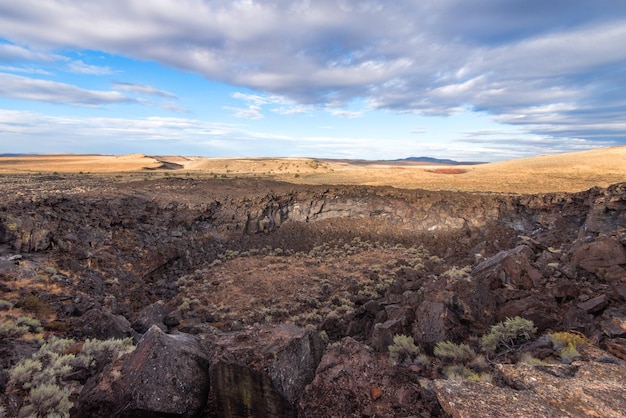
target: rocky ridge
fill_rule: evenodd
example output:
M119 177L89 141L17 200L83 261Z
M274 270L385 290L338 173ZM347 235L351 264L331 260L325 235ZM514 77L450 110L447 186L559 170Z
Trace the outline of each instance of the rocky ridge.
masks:
M617 389L624 383L626 352L626 183L574 194L507 195L401 190L391 188L302 186L253 180L211 180L173 179L128 183L113 183L50 177L33 182L30 178L7 179L0 214L0 298L11 304L7 319L27 312L41 319L46 336L54 334L79 340L134 337L137 347L86 379L62 381L74 388L72 415L81 416L396 416L468 416L482 410L482 416L496 415L497 399L508 396L510 406L531 415L582 416L590 411L612 417L626 406ZM466 342L478 349L478 339L497 322L518 316L532 320L541 335L557 331L577 331L591 342L570 365L563 364L555 347L537 342L490 360L491 383L446 379L432 349L440 341ZM220 288L232 293L236 272L248 263L253 266L275 265L272 276L291 278L298 264L321 276L314 295L298 295L297 288L285 298L303 296L300 306L288 305L279 295L294 281L281 281L268 295L255 292L243 306L221 306L209 296ZM21 408L24 393L10 382L9 371L20 358L34 353L37 343L7 337L2 344L2 400L10 417ZM387 348L398 334L411 335L431 365L390 363ZM574 406L563 392L572 387L578 393L596 393L582 406ZM548 365L532 365L519 361L524 351ZM388 258L375 266L367 256ZM246 272L250 280L260 280L262 273ZM372 292L358 292L367 279ZM256 309L258 301L258 314L246 316L243 312ZM340 264L344 258L353 268Z

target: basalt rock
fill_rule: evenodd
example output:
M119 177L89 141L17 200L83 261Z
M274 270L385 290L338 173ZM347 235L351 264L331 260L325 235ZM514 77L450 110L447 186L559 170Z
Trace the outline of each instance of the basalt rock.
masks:
M215 342L209 370L211 381L210 408L219 416L297 416L297 402L304 390L305 386L313 380L316 368L322 356L323 344L317 333L304 330L292 325L279 325L275 327L264 326L221 335Z
M0 293L13 293L23 277L39 278L48 262L63 274L47 275L37 285L38 305L28 308L57 314L62 323L71 323L74 337L118 338L136 332L145 333L137 349L88 381L77 404L78 416L177 416L270 415L335 416L434 415L442 413L427 380L418 377L439 371L389 364L386 349L395 334L410 334L426 354L440 341L466 342L486 332L495 322L518 315L533 320L540 330L579 330L619 357L624 351L621 306L626 298L626 183L572 194L561 193L523 196L344 186L301 186L252 179L204 180L176 179L104 184L91 178L69 180L54 178L19 193L6 193L0 205ZM178 294L191 274L200 271L191 281L207 280L206 292L213 290L209 266L230 252L279 248L287 255L330 242L348 243L353 237L407 246L423 245L432 256L408 264L389 259L395 270L389 286L371 301L355 287L347 298L356 308L350 314L320 313L321 326L331 341L342 341L324 350L317 334L289 325L263 326L235 317L226 333L218 332L207 323L216 320L210 307L189 302L183 316ZM576 414L576 409L562 409L549 402L562 402L513 374L547 372L513 367L497 373L495 381L508 381L511 386L500 387L483 383L438 382L434 385L442 405L452 416L480 415L480 409L462 409L464 399L491 406L488 396L508 398L493 413ZM565 391L564 380L585 380L587 364L570 376L571 367L557 368L564 373L545 383ZM601 399L603 389L573 385L577 395L589 391ZM19 309L25 305L26 290L16 297ZM464 389L481 390L486 399ZM123 318L133 319L133 332ZM174 332L187 329L193 336ZM4 258L19 254L21 259Z
M386 358L379 355L373 350L349 337L345 337L340 343L327 350L318 367L314 380L307 386L299 405L300 416L310 418L334 416L349 417L374 416L439 416L441 411L431 390L421 387L419 377L413 370L403 367L391 367Z
M205 406L209 390L209 355L196 337L186 334L165 334L156 326L152 326L143 337L134 351L110 365L100 374L88 381L81 392L77 410L77 416L101 417L150 417L154 416L183 417L197 416Z
M130 325L129 321L122 315L113 315L112 313L93 308L74 321L73 329L73 333L76 337L83 338L93 338L105 340L111 338L120 339L133 336L136 334Z

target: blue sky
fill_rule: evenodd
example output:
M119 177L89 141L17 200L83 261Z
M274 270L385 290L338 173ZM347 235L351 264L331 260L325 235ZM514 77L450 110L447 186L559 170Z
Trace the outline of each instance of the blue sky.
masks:
M0 153L135 153L181 155L389 159L417 156L489 161L626 144L626 3L622 0L420 0L388 1L364 0L266 1L238 0L110 0L96 3L79 0L0 0Z

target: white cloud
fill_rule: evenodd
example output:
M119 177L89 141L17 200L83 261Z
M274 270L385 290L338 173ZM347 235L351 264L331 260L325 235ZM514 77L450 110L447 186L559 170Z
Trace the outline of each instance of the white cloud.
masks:
M104 66L99 66L86 64L80 60L75 60L68 63L67 67L69 71L82 74L93 75L108 75L114 72L111 68Z
M174 94L154 87L149 85L132 83L116 82L112 84L114 89L132 92L140 94L163 97L166 98L175 99L178 97Z
M14 66L0 65L0 71L17 72L27 74L52 75L52 73L43 69L31 66Z
M626 115L623 68L626 60L626 3L622 0L604 0L601 5L585 2L530 0L524 3L495 0L444 0L425 2L394 2L347 0L290 1L286 0L236 1L161 0L148 3L137 0L110 0L106 2L22 0L4 3L0 15L0 35L13 44L0 44L0 60L55 61L59 57L46 51L72 49L101 51L154 62L200 74L210 79L266 93L262 95L242 94L233 98L244 100L248 106L232 108L240 117L260 118L264 109L282 114L305 113L310 105L321 108L334 104L344 116L351 114L342 108L355 99L366 101L373 108L428 115L448 115L472 109L494 115L500 122L520 124L526 110L560 103L579 111L576 137L596 138L616 131L602 129L603 122L620 124ZM557 123L527 123L527 129L560 135L565 132ZM574 120L574 110L555 110L552 119ZM99 71L83 64L85 70Z
M32 61L39 62L46 62L63 61L68 60L64 57L56 54L52 54L45 52L39 52L17 45L4 43L0 43L0 62Z
M133 99L118 92L114 91L102 91L82 89L76 86L64 83L26 77L4 73L0 73L0 96L17 99L31 100L47 102L59 104L93 106L116 103L134 102Z
M252 119L260 119L264 118L261 106L254 105L250 105L245 108L225 106L224 108L233 111L235 116L239 118Z

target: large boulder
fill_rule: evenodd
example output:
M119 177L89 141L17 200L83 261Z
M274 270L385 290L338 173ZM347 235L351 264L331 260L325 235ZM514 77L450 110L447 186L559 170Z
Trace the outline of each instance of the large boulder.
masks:
M302 394L306 385L313 380L316 368L322 356L324 343L316 332L304 330L288 323L272 327L265 326L221 335L215 342L210 368L212 409L220 416L297 416L297 402Z
M109 312L95 308L89 310L75 321L74 332L77 337L88 338L94 338L103 340L111 338L120 339L133 336L136 334L130 325L129 321L122 315L115 315Z
M423 296L416 306L412 331L414 339L428 350L432 349L436 343L444 340L461 341L471 333L483 333L493 321L496 307L496 301L489 287L488 280L484 277L472 277L464 274L452 275L443 274L437 279L425 283L423 290Z
M532 249L526 245L520 245L511 250L502 251L477 265L472 272L472 276L480 278L490 285L493 290L499 287L505 287L517 289L529 290L536 286L542 279L543 275L531 264L530 260L534 255Z
M170 310L162 301L158 301L141 310L132 324L133 329L139 333L143 334L154 325L155 325L163 331L167 331L167 326L163 323Z
M205 406L209 390L209 355L196 337L186 334L165 334L156 326L152 326L145 334L134 351L115 362L101 373L88 381L81 392L77 408L77 416L102 417L146 417L151 416L186 417L196 416Z
M619 281L626 277L626 270L619 265L626 265L626 250L622 244L614 237L603 236L591 242L584 243L573 249L571 260L574 265L595 274L600 277L608 281Z
M498 307L496 315L496 321L498 322L519 316L532 321L537 328L541 332L547 329L555 329L562 320L560 309L554 297L546 294L530 293L525 297L509 301Z

